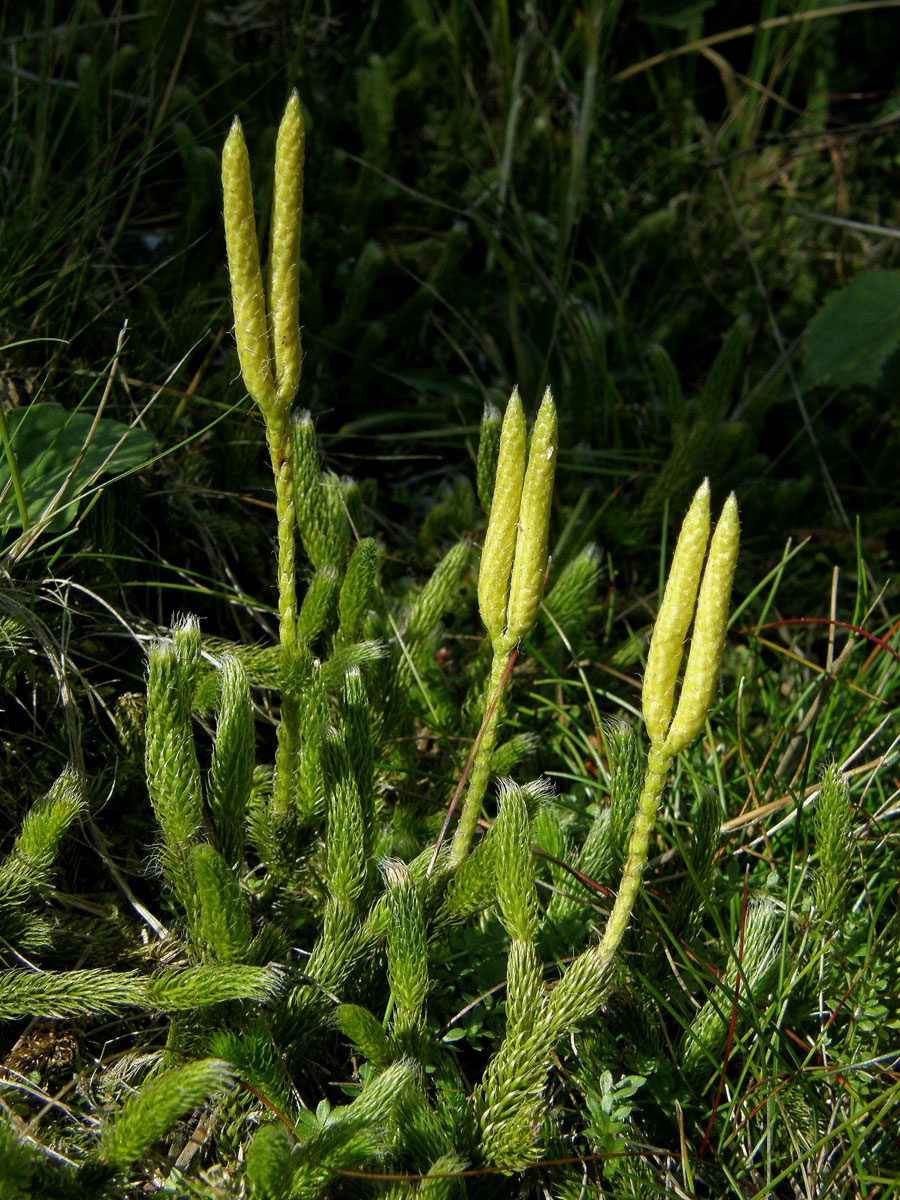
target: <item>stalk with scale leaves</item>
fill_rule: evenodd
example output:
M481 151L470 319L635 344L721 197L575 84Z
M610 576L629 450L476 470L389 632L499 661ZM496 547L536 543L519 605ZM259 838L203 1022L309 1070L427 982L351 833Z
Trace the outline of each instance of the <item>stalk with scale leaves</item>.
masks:
M526 463L526 425L518 389L513 390L502 425L489 522L485 536L478 586L479 609L492 643L493 659L488 685L486 713L473 758L472 769L459 823L450 852L450 869L457 869L468 853L489 779L492 759L504 707L506 685L514 651L533 626L538 612L547 569L549 524L558 449L557 411L548 387L536 417Z
M269 255L265 289L259 258L248 154L239 119L235 118L223 149L222 168L226 242L238 352L244 383L264 418L275 481L278 543L279 634L286 678L290 676L297 635L294 457L290 410L299 385L302 363L302 347L299 324L299 260L305 132L298 94L294 90L286 107L277 135ZM286 817L291 801L291 787L298 754L300 716L299 703L290 686L283 691L277 750L274 801L276 813Z

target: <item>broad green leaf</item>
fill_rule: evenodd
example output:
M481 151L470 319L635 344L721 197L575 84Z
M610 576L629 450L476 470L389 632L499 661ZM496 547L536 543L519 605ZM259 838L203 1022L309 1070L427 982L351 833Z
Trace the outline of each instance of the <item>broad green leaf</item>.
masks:
M879 387L887 359L900 347L900 271L861 272L848 285L828 298L811 323L802 383L807 387L823 383L846 387L858 386Z
M110 418L101 418L85 451L84 447L95 415L88 412L70 412L57 402L36 402L25 408L15 409L7 414L7 425L25 497L28 520L35 523L68 477L72 478L47 529L59 532L76 519L78 499L97 474L117 473L140 466L152 452L155 444L151 435ZM11 487L9 466L5 455L0 455L0 489L7 489L0 511L0 529L22 525Z

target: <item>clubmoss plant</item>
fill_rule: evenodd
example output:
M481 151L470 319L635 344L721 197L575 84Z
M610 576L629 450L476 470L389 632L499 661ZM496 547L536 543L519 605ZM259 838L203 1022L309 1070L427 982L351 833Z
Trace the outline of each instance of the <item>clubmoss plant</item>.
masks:
M650 743L645 776L618 893L600 947L600 963L611 958L622 940L639 891L649 847L649 839L672 759L697 737L707 717L718 681L739 542L739 520L736 500L733 493L727 499L715 531L701 582L700 575L708 535L709 486L706 480L698 490L682 526L664 596L651 639L642 702ZM682 656L682 641L693 619L693 636L675 714L671 717L676 679Z
M222 169L226 241L239 360L247 390L263 414L275 481L278 534L278 582L280 643L288 671L297 639L294 448L290 411L301 378L302 346L299 325L299 253L302 212L302 183L305 147L305 131L298 93L292 92L277 135L267 288L263 289L247 148L239 119L234 120L223 150ZM299 702L291 688L283 690L275 781L275 808L285 818L291 806L291 788L299 750Z
M452 395L470 416L488 365L514 353L523 391L550 377L559 401L602 393L611 401L584 409L561 490L552 587L514 676L499 640L513 627L513 546L488 634L478 638L472 542L493 499L502 417L488 406L474 482L458 474L433 505L421 487L422 523L385 549L367 536L373 496L321 468L311 416L291 413L292 461L281 420L298 385L299 106L285 114L278 146L270 255L255 243L247 163L236 163L252 236L234 247L235 319L248 387L266 416L277 479L279 566L296 618L270 646L225 645L177 626L149 649L150 705L113 706L124 755L88 724L92 688L103 712L122 658L100 626L84 639L85 584L116 605L103 574L143 595L134 516L122 491L89 497L68 548L54 540L28 562L17 549L0 586L4 743L0 861L0 1052L0 1197L112 1200L156 1190L201 1200L328 1197L586 1196L848 1194L889 1187L900 1166L891 1126L898 1008L894 751L871 744L897 704L897 627L882 595L870 616L861 542L857 610L845 611L846 567L824 623L782 624L770 643L753 628L778 618L819 611L792 550L741 619L739 721L716 715L712 754L694 743L717 675L692 657L678 701L685 638L714 646L718 618L700 627L709 512L683 627L660 620L645 678L645 717L654 753L670 760L652 895L636 902L607 972L595 953L566 963L601 934L626 861L638 895L630 836L645 784L640 718L609 728L609 712L629 712L642 638L617 639L642 578L598 604L597 579L682 508L709 468L748 480L765 456L772 486L744 488L756 527L810 525L825 493L836 512L856 466L849 458L832 487L816 408L776 463L752 437L781 388L748 321L738 321L696 394L683 393L672 359L653 348L654 400L629 420L641 365L621 355L656 329L692 379L701 373L728 312L684 291L684 256L701 241L707 295L753 298L748 266L766 268L772 205L752 202L786 140L798 178L827 178L793 141L787 99L813 77L821 37L857 49L853 14L822 9L761 21L740 103L701 146L680 31L650 30L660 54L645 60L647 31L618 5L526 6L527 18L498 2L479 7L476 38L469 5L408 5L413 21L380 21L371 42L366 5L339 21L247 21L244 6L141 5L141 21L91 19L25 24L7 39L2 280L8 520L34 527L20 542L41 550L17 416L91 420L92 399L44 337L77 337L81 365L100 360L125 293L136 304L126 374L141 379L206 333L213 264L178 253L214 222L222 193L207 142L213 109L252 75L257 109L268 109L280 75L246 59L299 30L293 67L321 99L316 138L343 147L360 135L364 166L340 152L321 159L316 274L305 274L304 319L315 326L310 398L340 394L341 433L394 429L452 439L433 402ZM897 307L884 270L828 301L808 340L806 384L872 376L847 411L871 432L865 495L876 497L891 457L871 354L859 360L859 332ZM790 343L833 275L829 227L807 216L785 222L775 248L795 284L774 318ZM488 708L497 738L480 763L484 820L453 873L445 850L426 875L437 827ZM262 580L252 519L179 487L138 514L148 529L201 503L206 544L240 556L240 579ZM190 386L159 394L150 421L162 438L216 408L216 351ZM213 456L221 486L239 492L257 448L232 412L220 448L204 436L182 470ZM611 206L600 274L578 218L597 194ZM166 560L197 567L190 516L167 524ZM171 135L186 173L182 214L156 150ZM519 783L530 738L561 794ZM84 1043L68 1070L28 1058L24 1046ZM842 233L840 265L852 273L885 247ZM150 272L134 216L165 235L168 252ZM616 107L592 102L604 83L643 135L616 139ZM146 139L134 136L141 76L151 83ZM687 182L734 205L677 204ZM424 368L435 329L447 335L438 378ZM267 717L283 712L274 787ZM844 139L836 187L853 180L853 139ZM406 114L427 109L428 136L411 140ZM101 404L131 404L114 371ZM813 343L829 321L831 376ZM137 769L148 734L151 804ZM496 634L503 695L488 681ZM215 630L218 599L209 591L202 630ZM816 86L803 110L834 115ZM297 570L289 562L291 470ZM662 272L662 287L634 290L646 272ZM741 387L748 346L755 387ZM825 629L847 652L824 654ZM476 77L479 103L457 103Z
M851 835L852 817L847 779L832 762L823 772L815 819L815 829L818 865L814 888L814 898L817 922L823 926L840 918L844 898L848 887L852 860L852 839Z
M48 794L35 803L26 815L11 850L0 863L0 921L4 912L13 912L48 884L60 841L72 824L84 811L85 801L83 783L70 767L56 781Z
M487 785L503 712L508 677L518 644L530 631L536 619L547 573L549 524L558 451L557 413L552 395L548 387L536 417L526 461L526 427L518 389L513 390L502 425L489 520L483 548L478 590L479 610L491 640L493 659L487 688L485 715L472 762L472 770L459 822L451 847L450 870L458 868L469 850ZM492 434L491 423L486 421L488 438Z
M535 1161L544 1143L547 1065L562 1035L596 1011L638 894L653 822L671 759L697 735L713 700L737 547L737 508L730 498L709 547L709 486L703 483L685 520L648 656L643 705L651 744L642 786L633 736L610 728L620 761L610 814L597 820L578 857L583 872L623 873L607 928L598 944L578 956L548 994L538 947L543 916L532 853L536 817L548 788L500 781L496 819L483 840L472 843L490 778L532 745L528 734L498 746L512 665L538 616L548 567L548 535L558 449L557 414L547 390L529 436L520 396L514 389L501 425L494 409L484 415L477 491L490 510L476 595L492 658L487 678L472 670L467 705L482 713L458 828L450 847L419 845L406 862L392 852L384 799L384 743L406 740L417 698L436 720L453 718L449 698L432 679L436 629L458 594L472 556L468 537L454 543L392 621L393 639L377 641L373 607L385 607L377 544L350 525L347 485L321 471L310 414L290 414L302 367L297 308L303 133L297 94L288 103L277 140L270 258L262 284L246 148L236 122L223 152L226 236L239 358L247 389L263 415L275 479L278 526L279 645L274 652L202 642L198 621L186 617L149 647L145 762L149 795L159 832L156 860L170 901L181 963L146 976L137 971L8 972L0 981L0 1016L160 1010L169 1015L167 1038L151 1072L108 1122L91 1166L122 1175L180 1115L215 1096L237 1130L250 1106L233 1083L239 1080L276 1105L296 1130L298 1150L264 1125L248 1144L245 1177L248 1194L294 1200L321 1195L340 1171L391 1155L429 1177L473 1163L515 1172ZM505 1034L468 1094L440 1048L427 1012L435 945L457 924L493 905L508 938ZM323 1023L335 1027L367 1062L363 1090L332 1119L305 1116L290 1089L291 1072ZM59 838L81 809L66 776L26 826L0 873L0 900L32 890L49 869ZM555 599L567 627L576 633L586 618L597 566L590 548L573 559ZM251 685L278 688L282 706L273 778L256 761ZM352 998L362 980L379 978L386 997L384 1016ZM208 771L193 720L198 709L214 715ZM295 532L314 569L298 607ZM677 704L675 696L684 640L693 623L693 643Z
M653 824L672 759L699 735L718 679L738 538L736 503L729 497L710 543L709 485L702 484L684 522L648 655L643 705L650 746L643 780L634 732L614 724L604 732L615 774L609 809L599 816L576 856L582 876L622 877L604 934L547 991L540 948L544 922L579 914L565 897L542 906L532 846L538 835L563 858L567 842L546 805L548 786L500 780L496 818L480 842L473 836L490 780L530 748L534 736L523 732L499 745L511 669L538 616L548 567L548 534L558 448L557 415L550 390L543 397L530 437L517 389L501 423L494 409L484 414L477 489L489 512L476 595L491 657L472 655L462 705L480 717L458 830L449 848L434 838L434 816L420 820L410 853L398 853L398 768L407 767L417 712L452 728L453 696L433 671L438 629L466 583L472 540L461 537L392 613L379 569L381 551L360 529L351 486L321 471L310 414L290 412L301 374L297 279L303 141L299 102L293 95L278 133L270 258L262 283L245 145L236 123L223 152L226 232L239 356L247 388L264 417L275 480L278 523L279 645L268 650L203 641L197 620L184 617L148 647L145 759L148 794L158 830L155 861L169 909L171 963L152 969L0 972L0 1017L166 1013L165 1041L112 1092L117 1103L83 1169L123 1180L180 1116L216 1098L222 1143L244 1146L243 1189L251 1196L290 1200L321 1196L343 1171L393 1163L423 1176L422 1193L450 1194L455 1184L441 1177L471 1165L516 1172L537 1161L553 1121L545 1093L548 1067L560 1039L597 1012L608 992L610 971L639 894ZM488 907L495 909L506 938L505 1032L466 1087L429 1014L432 976L452 930ZM33 811L0 871L0 916L45 884L62 835L81 812L85 801L68 772ZM359 1095L337 1110L306 1111L292 1086L322 1028L337 1032L361 1059ZM586 621L597 570L596 552L589 547L571 558L554 595L562 623L576 638ZM278 690L282 709L274 773L256 761L252 686ZM724 1026L712 1000L695 1023L697 1046L720 1045ZM298 607L295 531L313 570ZM841 838L822 834L822 860L832 878ZM684 641L693 625L692 645L678 693ZM272 1124L269 1104L289 1127L291 1139ZM203 733L194 723L199 713L212 718ZM707 1056L686 1046L701 1067Z
M493 655L458 828L442 869L427 879L441 852L439 838L423 878L420 862L383 867L388 891L362 922L371 819L370 750L353 759L357 737L333 729L322 741L320 765L328 815L324 876L329 892L320 936L307 966L319 989L302 986L288 1000L288 1025L296 1034L324 1011L324 989L341 988L354 960L375 937L385 936L394 1015L389 1029L379 1034L366 1010L352 1005L339 1009L338 1026L377 1063L422 1054L426 1045L422 1008L427 990L427 920L471 910L492 893L510 937L506 1036L470 1100L469 1117L484 1161L509 1169L523 1166L537 1154L546 1064L558 1038L596 1010L607 988L610 964L623 938L639 892L653 824L672 759L696 737L705 721L717 682L738 543L737 510L733 495L726 503L709 548L709 484L702 483L684 521L648 655L642 703L650 745L641 789L624 785L612 820L599 823L583 854L586 868L623 860L615 903L600 941L574 961L550 997L544 996L535 942L539 916L530 846L531 810L520 789L503 787L497 822L470 860L471 844L494 761L510 672L520 645L536 621L547 570L549 521L557 456L557 420L552 395L546 392L529 441L519 390L514 390L500 426L496 411L485 412L478 464L478 492L490 512L479 571L478 604ZM296 510L303 541L316 569L299 621L305 638L318 635L336 602L348 627L359 630L360 590L369 591L370 555L356 552L350 572L340 545L340 511L330 508L317 461L313 425L306 413L294 422L295 460L299 468ZM461 542L443 560L408 612L402 656L392 676L395 696L420 684L427 665L427 637L469 555ZM676 704L676 690L685 639L693 625L692 647ZM358 710L360 683L348 683L346 715Z
M157 1076L122 1106L115 1120L105 1131L102 1144L104 1158L113 1166L124 1167L142 1156L168 1129L176 1118L194 1109L210 1095L229 1085L232 1072L227 1063L205 1059Z
M145 757L149 793L162 836L160 863L164 874L186 912L193 912L196 896L189 860L192 848L200 841L203 818L203 791L192 728L192 701L199 667L200 633L197 620L187 619L176 626L174 638L157 641L150 649L148 679L148 713Z
M648 853L649 839L672 759L699 734L711 704L720 666L739 537L737 507L733 494L725 503L704 569L709 520L709 485L704 480L685 519L652 638L644 686L644 711L651 744L615 901L600 941L576 958L548 998L543 995L532 944L534 923L529 917L534 876L527 809L515 790L506 791L492 834L496 895L501 917L511 936L507 970L508 1003L506 1036L472 1097L472 1110L486 1161L507 1169L522 1169L539 1151L544 1082L552 1049L563 1033L594 1015L609 988L610 968L623 939L638 896ZM693 621L694 635L678 703L673 702L683 652L682 642ZM609 840L609 819L597 831Z

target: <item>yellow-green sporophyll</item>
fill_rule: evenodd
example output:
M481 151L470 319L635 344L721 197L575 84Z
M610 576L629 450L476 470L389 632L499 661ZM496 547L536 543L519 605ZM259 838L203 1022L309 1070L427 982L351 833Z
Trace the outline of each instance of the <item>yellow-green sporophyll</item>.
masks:
M511 569L515 552L520 508L526 463L527 428L518 388L514 388L503 419L489 522L484 538L478 584L479 609L484 624L493 642L500 638L505 628Z

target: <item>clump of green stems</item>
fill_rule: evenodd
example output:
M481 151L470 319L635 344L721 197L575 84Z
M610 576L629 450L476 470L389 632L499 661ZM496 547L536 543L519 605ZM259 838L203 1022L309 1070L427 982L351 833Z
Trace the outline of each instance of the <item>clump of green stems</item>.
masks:
M604 994L610 961L621 943L638 895L652 827L672 759L694 740L704 725L717 685L739 539L737 507L733 494L727 501L709 546L709 484L703 481L685 518L649 651L642 703L651 746L616 900L601 940L573 963L548 1001L541 996L534 940L537 912L528 836L530 821L526 799L518 789L506 788L493 834L493 873L501 917L511 936L509 992L507 1036L472 1100L484 1146L491 1161L520 1164L532 1157L547 1054L566 1028L594 1012ZM537 618L548 565L548 538L558 446L556 410L550 390L546 392L529 439L521 399L516 388L507 406L496 447L491 446L491 422L486 422L485 449L479 456L480 475L493 466L490 511L479 570L478 603L493 652L482 722L463 781L467 779L459 822L447 857L441 858L441 836L428 857L428 869L416 899L416 864L392 868L387 877L394 942L405 911L396 896L402 886L417 929L425 915L432 916L449 879L462 878L489 781L514 657ZM289 421L287 392L271 382L285 376L295 388L297 375L279 365L282 346L300 346L293 290L290 320L279 325L271 310L267 323L257 266L245 283L242 262L255 256L255 242L243 259L238 247L252 229L252 214L231 215L225 207L232 278L236 330L244 379L266 418L270 445L280 445L280 430ZM279 581L283 652L293 645L294 582L281 543L292 540L293 509L279 499ZM275 219L268 278L284 280L299 270L298 240L277 241ZM417 933L415 951L397 944L387 963L395 996L399 987L398 958L414 960L413 974L422 983L423 942ZM345 870L347 881L336 888L337 865L331 883L344 908L353 907L365 891L365 868ZM415 1028L425 990L413 986L415 1001L398 1002L406 1031ZM684 640L693 624L693 638L677 706L674 699ZM353 944L352 923L343 922L345 956L363 951L366 937ZM362 849L365 833L352 834L344 812L340 831L353 847ZM276 212L287 166L276 150ZM382 923L378 900L366 919L369 934ZM224 161L234 156L241 128L234 124ZM249 204L249 175L243 148L239 160L246 179L240 190ZM286 463L273 451L277 490ZM275 787L286 789L287 774L278 773ZM462 781L448 813L446 828L463 785ZM300 520L316 527L315 512Z
M203 642L197 621L187 618L149 648L145 768L159 835L156 862L179 917L180 963L148 978L135 971L10 972L0 985L0 1015L62 1015L142 1009L170 1014L167 1050L105 1125L100 1147L81 1170L99 1193L144 1155L176 1119L213 1096L248 1138L243 1179L248 1195L293 1200L320 1195L340 1173L379 1158L407 1162L436 1184L471 1165L520 1171L541 1154L547 1125L546 1076L560 1038L597 1013L610 988L610 969L637 903L652 829L671 763L702 731L718 682L739 534L736 501L729 496L710 540L709 484L700 485L682 527L647 658L642 707L650 745L645 771L622 766L631 829L615 900L602 936L569 963L553 990L545 991L537 941L540 911L532 849L532 825L549 789L500 781L495 818L481 841L474 838L493 775L516 654L538 618L546 574L559 435L553 396L546 391L529 436L521 399L514 389L503 418L487 410L479 449L478 492L489 513L478 580L478 607L489 640L490 668L480 687L481 725L444 826L462 795L460 818L448 847L439 836L408 861L377 855L386 771L375 752L408 720L409 693L421 684L440 616L451 607L472 555L467 540L453 546L409 604L393 642L374 635L385 626L377 542L352 536L353 486L320 470L311 417L290 411L300 380L299 259L304 131L299 99L291 96L278 134L269 264L260 268L246 145L235 121L222 154L226 238L238 350L244 381L265 422L277 493L279 647L273 652ZM450 928L492 904L508 936L506 1033L469 1094L426 1021L433 949ZM0 870L0 911L45 880L59 839L81 810L82 796L67 775L43 802ZM335 1025L367 1069L360 1094L330 1117L312 1119L290 1082L322 1024ZM282 696L274 776L256 762L251 682L276 687ZM383 1018L361 1002L353 987L383 961L389 999ZM192 721L196 710L216 711L210 766L203 768ZM609 826L598 821L580 860L584 870L609 841ZM298 606L297 537L315 571ZM246 1101L234 1087L240 1078L262 1102L247 1129ZM693 626L692 643L676 703L684 640Z

